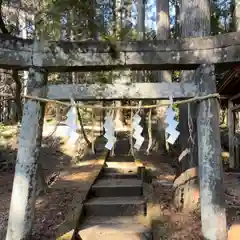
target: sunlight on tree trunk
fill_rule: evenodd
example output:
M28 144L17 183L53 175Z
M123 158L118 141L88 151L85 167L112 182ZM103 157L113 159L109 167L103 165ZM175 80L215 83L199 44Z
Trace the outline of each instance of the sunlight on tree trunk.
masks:
M114 12L115 12L113 17L114 22L113 31L112 29L113 34L117 37L118 40L125 40L121 33L122 32L123 22L123 21L122 0L114 0L115 2L115 4L113 4L113 7L115 7ZM117 83L130 82L130 77L128 73L128 71L122 71L118 72L114 71L114 76L113 83ZM116 109L114 119L116 129L123 129L124 125L124 115L122 109ZM122 101L115 101L115 106L120 106L122 105Z
M180 6L180 17L181 33L181 37L189 37L210 36L210 8L208 0L201 0L203 1L195 0L190 1L186 0L182 0ZM179 110L179 115L180 121L179 126L180 130L180 134L181 152L188 148L190 151L181 161L181 172L184 174L185 171L189 169L195 169L198 165L197 133L196 122L196 110L197 106L195 102L190 104L180 105ZM175 192L175 201L179 207L185 210L189 209L193 210L199 208L199 197L194 200L193 196L197 195L199 196L199 184L197 176L195 176L191 179L186 179L186 183L182 186L178 186L179 189ZM199 77L195 77L195 71L182 71L180 78L182 82L190 82L195 81L194 79ZM181 196L181 188L183 193L183 196Z
M169 7L169 1L167 0L157 0L156 3L157 25L157 39L160 40L166 40L169 38L170 34L170 28ZM155 134L156 134L156 150L159 150L164 153L166 152L166 145L165 132L166 124L164 123L165 117L165 113L167 109L166 105L165 107L160 107L156 109L157 111L157 130ZM172 80L172 72L170 71L158 71L160 72L155 72L155 78L156 76L158 82L171 82ZM164 100L159 100L158 103L162 103L163 104L168 103L168 101Z
M240 1L238 0L233 0L234 2L235 7L234 8L234 21L235 31L239 32L240 30Z

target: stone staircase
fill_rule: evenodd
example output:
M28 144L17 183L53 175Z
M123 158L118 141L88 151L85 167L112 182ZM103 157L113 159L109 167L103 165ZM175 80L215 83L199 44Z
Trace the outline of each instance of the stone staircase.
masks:
M113 239L118 240L122 239L137 240L148 240L152 239L151 231L147 225L145 225L140 221L139 216L143 217L147 214L146 203L143 196L143 185L138 173L138 169L132 157L121 156L108 159L100 175L91 189L88 198L84 203L83 212L83 220L80 224L79 236L83 240L92 240Z

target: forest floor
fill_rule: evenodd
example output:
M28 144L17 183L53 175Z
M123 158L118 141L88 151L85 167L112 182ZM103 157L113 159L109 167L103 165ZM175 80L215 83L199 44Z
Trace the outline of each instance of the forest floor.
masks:
M82 159L80 163L73 165L71 161L74 154L65 143L52 138L47 140L43 137L43 142L40 154L40 159L47 181L51 183L45 194L40 195L36 201L36 208L35 217L33 225L33 240L44 239L55 239L74 229L77 218L78 220L82 200L84 200L89 189L102 167L104 160L100 155L96 156L90 155ZM7 226L14 172L14 165L10 165L7 169L0 169L0 239L5 239ZM18 144L17 140L18 130L16 126L2 128L0 134L1 157L0 162L7 160L8 163L13 163L16 158ZM48 131L44 133L48 137Z
M145 184L144 193L148 201L148 217L152 223L154 234L154 239L173 239L175 240L192 239L196 240L203 239L201 232L201 223L200 212L189 213L180 212L176 210L172 203L172 187L175 176L175 170L171 167L172 158L167 156L154 153L150 155L146 155L143 151L139 156L143 161L146 168L151 170L152 174L154 177L152 184ZM227 206L237 206L238 216L240 212L240 174L232 173L224 173L224 177L225 197ZM227 222L229 231L228 234L228 240L235 240L239 239L240 231L240 216L237 218L231 216L227 216Z
M172 203L172 187L175 176L175 170L171 166L172 158L161 155L154 153L150 155L147 155L142 152L139 156L142 159L144 159L144 164L146 168L151 170L153 177L152 184L144 184L144 194L148 201L148 205L147 209L148 213L148 218L151 223L153 230L154 239L172 239L176 240L191 239L197 240L199 239L203 239L201 235L201 225L200 218L199 214L193 213L189 213L177 212L175 208Z
M72 157L71 152L64 150L64 144L52 145L53 139L47 141L43 139L43 144L40 155L40 160L43 165L45 175L50 179L53 175L57 175L46 193L38 198L36 202L36 211L33 229L33 239L53 239L71 230L74 226L78 212L69 209L74 209L73 203L80 204L93 180L93 171L97 175L103 163L103 160L98 160L93 156L82 161L77 167L73 167L71 163ZM203 239L201 235L201 228L200 215L197 213L181 213L176 211L171 202L172 197L172 193L171 189L175 175L175 171L171 166L172 159L163 155L155 154L147 155L142 151L140 156L147 168L151 169L155 177L152 184L144 184L144 194L147 198L148 202L148 217L152 225L156 239ZM13 180L14 170L14 165L11 170L4 171L0 169L0 239L4 239L6 232ZM18 146L17 139L17 128L12 127L12 129L0 129L0 143L3 153L1 157L8 160L10 162L15 160ZM230 205L240 206L240 184L239 175L225 173L224 178L227 203ZM236 219L229 219L229 225L233 224ZM232 237L231 240L238 239Z

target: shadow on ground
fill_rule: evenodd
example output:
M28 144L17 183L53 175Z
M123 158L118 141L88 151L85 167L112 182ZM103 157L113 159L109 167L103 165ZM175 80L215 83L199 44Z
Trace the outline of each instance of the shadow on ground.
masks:
M88 155L76 164L72 164L72 159L73 155L64 152L64 145L59 139L53 138L44 138L42 142L42 147L40 151L40 156L39 161L42 166L45 179L49 186L44 193L39 196L36 201L36 209L33 227L33 239L55 239L59 236L71 230L75 227L78 212L80 211L81 205L80 205L86 193L89 188L89 184L93 181L92 177L95 173L99 172L103 164L97 162L96 158L100 153L96 156L91 154ZM8 137L7 144L1 144L0 149L1 154L0 159L0 196L0 239L4 239L6 234L8 215L10 204L11 195L15 164L17 154L18 144L15 137ZM101 140L96 143L98 150L103 146L99 147Z

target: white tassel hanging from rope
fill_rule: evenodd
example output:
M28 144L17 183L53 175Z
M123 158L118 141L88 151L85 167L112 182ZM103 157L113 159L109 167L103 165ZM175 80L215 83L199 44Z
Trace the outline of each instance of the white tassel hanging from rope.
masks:
M144 137L141 134L143 130L143 129L140 124L141 120L141 118L139 114L140 113L141 105L142 102L140 100L139 105L137 113L133 116L132 127L133 131L133 135L132 135L136 140L134 145L134 149L135 147L138 151L140 149L144 141Z
M111 151L114 146L114 145L116 141L116 139L114 135L115 130L114 129L115 126L114 125L113 117L110 111L105 118L105 121L104 126L105 132L104 136L108 141L106 145L105 146L107 149Z
M111 151L111 155L112 157L115 156L115 147L116 141L115 141L113 145L113 147ZM114 116L115 111L116 110L112 109L112 113L111 114L113 120ZM116 139L116 135L115 128L114 129L113 135L115 138ZM113 106L115 106L114 103Z
M131 130L129 138L130 143L130 147L129 156L130 154L134 157L135 157L134 153L133 142L133 124L132 126L133 118L133 109L131 109L131 114L130 118L131 126Z
M173 100L172 96L169 97L170 101L170 105L168 109L167 110L165 122L169 125L168 126L166 129L166 133L170 134L166 141L171 144L173 145L178 137L180 133L176 130L178 123L175 119L176 113L173 109Z
M146 151L147 155L149 155L153 140L152 139L152 109L149 109L148 120L148 134L149 138L147 150Z
M91 146L92 148L92 153L95 154L95 141L94 136L95 138L94 134L95 120L94 113L94 109L92 109L92 129L91 133L92 137L92 142Z

